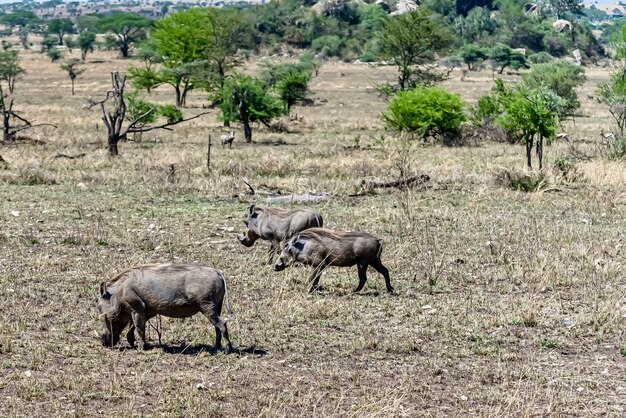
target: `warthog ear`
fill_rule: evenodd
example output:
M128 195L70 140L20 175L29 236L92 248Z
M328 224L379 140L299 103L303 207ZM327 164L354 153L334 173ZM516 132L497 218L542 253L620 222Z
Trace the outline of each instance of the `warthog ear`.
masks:
M255 206L253 203L249 208L249 213L252 214L254 212Z
M111 296L107 289L106 284L105 282L101 282L100 285L100 295L104 298L110 297Z

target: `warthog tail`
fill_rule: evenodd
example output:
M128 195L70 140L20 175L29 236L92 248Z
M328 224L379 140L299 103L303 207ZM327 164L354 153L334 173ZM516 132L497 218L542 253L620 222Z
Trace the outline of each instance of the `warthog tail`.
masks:
M222 279L223 280L225 293L224 294L224 301L226 308L226 310L228 314L232 314L232 312L228 299L228 294L226 282L225 278L220 273L220 275Z
M316 214L315 218L316 216L317 227L323 227L323 219L321 215L320 214Z
M380 259L382 252L383 246L380 239L377 239L378 246L377 253L377 257L380 261Z

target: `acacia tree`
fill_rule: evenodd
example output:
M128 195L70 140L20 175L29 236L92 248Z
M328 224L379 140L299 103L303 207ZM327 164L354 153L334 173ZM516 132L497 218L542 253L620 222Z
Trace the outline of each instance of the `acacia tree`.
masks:
M58 45L63 45L63 37L67 34L72 33L74 29L74 26L71 20L66 18L60 19L54 19L48 22L48 33L55 34L58 38Z
M608 106L608 108L619 129L619 136L623 137L626 126L626 68L611 75L610 82L600 84L597 89L597 92L600 102Z
M131 44L145 36L145 29L151 25L151 22L146 18L133 13L121 12L116 12L110 16L103 18L98 22L97 27L104 32L111 32L115 34L117 38L117 42L122 58L128 58Z
M164 57L161 68L157 70L150 68L133 68L129 69L130 78L136 88L151 89L164 84L171 85L175 90L177 106L185 106L188 92L195 88L196 74L204 70L207 65L204 52L212 41L212 24L205 9L194 8L187 11L175 13L156 22L152 37L157 55Z
M207 44L205 52L207 60L213 72L214 88L218 91L223 88L225 78L228 72L241 63L241 61L237 54L238 49L249 41L242 19L237 11L213 8L209 13L212 31L211 42Z
M15 83L19 76L26 71L19 64L19 60L17 51L11 49L0 52L0 80L6 81L10 94L14 92Z
M227 78L221 91L220 103L219 106L222 112L222 120L229 123L233 121L238 121L242 123L244 128L244 135L247 143L252 142L252 133L251 124L255 122L260 122L267 126L272 119L284 114L284 107L279 97L272 93L267 85L260 80L246 75L239 74L235 74L231 77Z
M125 95L125 87L126 77L122 77L117 71L113 71L111 74L112 90L108 91L105 98L100 101L89 100L88 108L99 106L102 113L102 121L107 129L108 149L110 156L118 156L118 145L119 141L126 138L128 133L141 133L159 129L163 129L170 130L170 126L194 119L206 114L210 112L203 112L187 119L183 118L182 113L176 108L172 106L163 106L151 105L149 109L131 118L132 112L129 111ZM153 113L158 115L166 121L156 125L147 125L146 121Z
M93 47L96 39L96 35L92 32L87 31L80 33L77 39L77 43L81 51L81 60L84 61L88 52L93 52Z
M391 61L398 70L398 86L401 91L412 88L421 83L429 83L440 81L443 77L439 74L435 73L431 65L435 60L435 54L444 51L453 43L453 35L446 25L432 16L429 10L422 8L418 8L413 11L389 18L378 33L384 56Z
M75 79L86 70L83 68L79 67L80 61L77 59L70 59L61 65L62 69L68 72L68 75L71 81L71 90L73 96L74 94L74 87Z

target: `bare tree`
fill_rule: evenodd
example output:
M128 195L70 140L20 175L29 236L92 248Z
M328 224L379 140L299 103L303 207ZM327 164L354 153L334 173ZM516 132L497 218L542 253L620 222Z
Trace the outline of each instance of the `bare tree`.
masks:
M8 142L9 141L14 142L17 138L17 133L32 128L42 126L51 126L55 128L57 126L48 123L34 124L13 110L14 98L10 98L4 95L2 85L0 85L0 113L2 120L3 140Z
M158 106L153 106L142 114L131 120L127 119L127 105L124 96L124 92L126 77L123 77L116 71L111 72L112 90L108 91L104 100L100 101L89 100L88 108L92 108L96 106L100 106L102 113L102 121L107 129L108 137L108 150L110 156L118 156L118 142L126 137L128 133L137 133L146 132L158 129L172 130L169 127L193 119L195 119L210 112L204 112L186 119L181 116L173 117L165 114L166 122L158 125L145 125L144 122L147 116L158 111Z

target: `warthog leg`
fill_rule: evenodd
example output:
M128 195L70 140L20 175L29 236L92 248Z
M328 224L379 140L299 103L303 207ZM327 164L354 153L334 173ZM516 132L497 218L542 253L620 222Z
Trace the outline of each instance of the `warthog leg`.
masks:
M390 278L388 269L384 266L380 260L381 259L377 259L370 264L375 270L377 270L384 277L386 286L388 292L391 293L393 292L393 289L390 283Z
M363 265L358 264L357 267L358 271L359 283L357 287L354 292L358 292L362 290L366 282L367 278L366 273L368 265L367 264Z
M135 344L135 336L134 334L135 330L135 326L132 324L131 324L128 331L126 335L126 338L131 348L134 348Z
M270 265L273 264L273 259L274 259L277 252L277 250L278 246L276 242L272 241L270 245L270 247L268 251L268 262L266 262Z
M139 311L133 309L132 316L133 323L137 331L139 338L138 350L145 350L146 346L145 330L146 320L145 314L143 310Z
M318 289L318 286L321 275L323 270L327 267L326 263L322 262L313 269L312 273L309 278L309 280L311 284L309 291L309 292L313 292L313 291Z
M200 306L201 311L214 326L216 334L215 349L221 349L222 345L221 341L223 337L226 342L226 348L225 346L224 351L227 355L233 348L230 340L226 323L219 315L221 308L211 303L207 303Z

